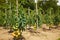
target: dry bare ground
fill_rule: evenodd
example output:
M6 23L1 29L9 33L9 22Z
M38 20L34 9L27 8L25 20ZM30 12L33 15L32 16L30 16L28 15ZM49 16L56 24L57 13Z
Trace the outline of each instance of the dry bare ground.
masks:
M12 38L11 34L8 33L9 30L5 29L4 30L1 26L0 29L0 40L12 40L13 36Z
M42 31L41 29L37 31L41 31L37 33L31 33L27 31L23 32L23 34L26 39L27 40L57 40L60 36L60 30L55 29L50 31Z
M24 36L26 40L57 40L60 36L60 30L56 29L55 29L44 31L41 29L37 29L36 33L32 32L32 33L27 30L23 32L23 36ZM1 28L0 29L0 40L12 40L12 38L13 38L11 34L8 33L9 30L8 30Z

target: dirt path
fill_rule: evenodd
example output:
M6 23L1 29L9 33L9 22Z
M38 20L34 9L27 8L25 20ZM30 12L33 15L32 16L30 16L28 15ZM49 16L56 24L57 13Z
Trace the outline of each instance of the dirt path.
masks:
M47 31L45 32L40 29L36 31L39 31L39 33L31 33L27 31L25 31L24 30L23 35L26 39L27 40L55 40L59 38L60 36L60 30L54 29L50 31ZM0 29L0 40L12 40L12 35L7 32L10 31L2 28L0 28Z
M60 30L54 29L54 30L43 32L45 31L39 30L37 30L41 32L39 33L35 33L25 32L27 31L23 32L23 34L26 39L27 40L57 40L60 36Z
M12 35L8 33L9 30L4 29L0 27L0 40L11 40L12 39Z

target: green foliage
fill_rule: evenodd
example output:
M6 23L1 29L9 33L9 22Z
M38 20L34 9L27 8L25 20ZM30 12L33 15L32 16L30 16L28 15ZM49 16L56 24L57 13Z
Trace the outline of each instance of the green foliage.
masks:
M39 26L43 24L43 23L50 24L55 24L56 25L60 23L60 13L59 10L60 12L60 7L57 6L57 1L50 1L43 3L43 1L39 1L38 4L38 15L36 15L35 9L35 5L34 1L30 0L18 0L18 15L17 17L16 8L16 1L14 0L8 0L8 3L6 3L6 0L0 0L0 10L1 8L0 13L0 25L7 25L15 27L16 29L20 29L21 30L25 29L26 25L31 25L31 26L35 25L37 19L38 17L38 24ZM30 7L30 15L28 12L28 7Z
M19 17L18 15L19 21L18 20L19 25L18 28L23 31L24 29L25 31L25 27L27 24L26 13L24 11L26 10L21 10L21 12L19 12ZM22 13L22 11L23 11L23 12Z
M40 27L43 23L44 19L44 15L42 13L43 9L42 11L42 8L39 8L38 13L38 18L37 16L38 20L38 24Z
M30 15L28 15L29 19L28 17L28 24L33 25L34 25L36 21L35 16L35 14L33 10L32 9Z
M0 9L0 25L3 26L6 24L5 15L3 8L1 11ZM2 12L2 10L3 10L3 11Z
M57 25L59 24L60 20L60 18L57 16L55 16L54 19L54 24Z

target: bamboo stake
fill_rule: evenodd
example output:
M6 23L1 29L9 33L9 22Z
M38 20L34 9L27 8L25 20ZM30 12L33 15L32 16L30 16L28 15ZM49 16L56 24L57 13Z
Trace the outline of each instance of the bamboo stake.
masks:
M36 2L36 13L38 16L38 11L37 4ZM36 24L37 29L38 27L38 19L37 17Z
M16 0L16 8L17 18L18 16L18 0Z
M7 26L7 9L5 9L5 14L6 18L5 16L6 20L6 28ZM8 1L8 0L5 0L7 5Z

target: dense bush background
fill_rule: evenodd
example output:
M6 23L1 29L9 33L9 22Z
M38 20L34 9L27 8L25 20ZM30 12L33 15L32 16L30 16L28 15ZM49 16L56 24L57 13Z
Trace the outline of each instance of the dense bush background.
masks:
M57 5L57 1L55 0L56 1L50 0L45 2L42 0L43 1L38 1L37 5L38 3L37 7L38 5L38 15L36 15L35 6L34 0L17 0L18 1L18 5L17 3L16 5L16 0L4 0L0 0L0 26L15 26L17 29L18 28L22 27L23 28L28 25L32 25L31 26L35 25L37 17L38 19L38 24L39 26L45 23L46 24L52 24L56 25L60 24L60 6ZM18 7L16 10L17 4L18 6ZM16 27L16 26L18 26L20 27ZM18 14L17 12L18 9Z

